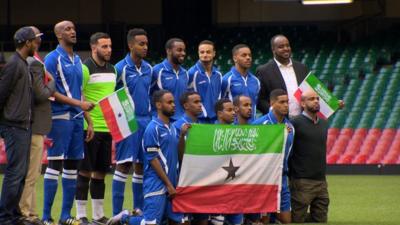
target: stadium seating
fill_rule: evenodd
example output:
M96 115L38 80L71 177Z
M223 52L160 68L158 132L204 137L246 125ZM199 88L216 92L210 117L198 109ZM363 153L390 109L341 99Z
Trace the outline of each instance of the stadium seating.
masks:
M216 43L217 53L215 63L222 73L228 72L233 64L231 57L231 50L234 45L240 43L247 43L251 47L253 56L253 67L251 71L255 72L255 68L273 57L270 49L269 40L274 34L283 33L289 37L293 53L293 57L308 66L319 78L339 99L343 99L345 103L345 108L337 112L329 119L330 125L327 141L327 164L400 164L400 59L395 58L400 48L400 32L392 30L380 33L362 40L348 44L337 43L332 33L324 33L311 26L280 27L265 27L219 28L186 37L182 36L184 40L190 40L187 44L188 55L185 62L186 67L193 65L197 59L196 45L203 39L210 39ZM149 61L153 64L160 62L162 58L163 52L152 52ZM4 144L0 141L0 164L5 162ZM43 159L45 163L45 154Z

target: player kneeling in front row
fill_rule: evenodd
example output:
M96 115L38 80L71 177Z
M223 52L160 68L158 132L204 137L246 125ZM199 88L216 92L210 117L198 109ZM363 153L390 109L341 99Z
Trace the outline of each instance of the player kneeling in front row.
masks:
M169 224L178 224L183 222L183 214L172 212L172 204L171 200L177 194L175 189L178 180L178 146L183 148L184 138L189 126L184 124L179 137L175 128L170 122L170 118L174 115L175 109L174 98L170 91L163 90L153 93L153 102L157 110L157 117L152 120L147 127L143 136L143 146L145 151L144 156L144 174L143 187L144 201L143 214L139 209L132 215L126 210L115 216L108 221L108 225L124 224L135 225L139 225L144 223L148 225L155 225L161 224L163 218L169 218ZM179 148L180 152L183 153L183 149ZM183 157L180 153L179 157Z

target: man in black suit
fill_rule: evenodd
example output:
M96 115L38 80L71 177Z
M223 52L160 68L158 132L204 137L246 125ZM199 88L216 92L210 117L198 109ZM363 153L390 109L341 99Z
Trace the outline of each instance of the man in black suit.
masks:
M294 97L294 93L305 78L309 71L305 65L297 61L291 59L291 48L288 39L282 33L271 37L271 47L274 58L267 63L258 67L256 71L256 74L260 81L261 85L261 89L259 93L258 104L258 109L264 114L268 113L270 108L269 99L270 92L276 89L282 89L287 91L289 98L289 116L299 115L301 112L301 107Z

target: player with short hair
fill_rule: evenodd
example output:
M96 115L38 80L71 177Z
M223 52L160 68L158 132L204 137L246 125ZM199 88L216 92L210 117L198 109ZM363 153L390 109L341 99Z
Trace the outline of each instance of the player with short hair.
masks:
M80 161L77 182L76 204L77 218L80 219L82 225L90 224L88 220L86 211L89 189L92 201L92 214L93 224L104 224L109 220L104 215L104 202L105 184L104 179L111 165L111 158L112 138L106 123L102 112L99 106L96 106L90 113L93 125L94 135L93 139L85 143L84 153L84 159ZM112 43L109 34L98 32L93 34L90 38L91 56L83 62L83 92L85 99L92 102L96 102L113 93L116 85L116 72L114 67L110 62L112 50ZM84 127L86 133L88 125L85 122Z
M182 94L187 91L188 87L189 77L187 70L181 66L184 61L186 54L186 48L185 44L183 40L178 38L172 38L167 41L165 45L165 49L167 54L167 58L160 63L154 66L153 77L154 84L153 85L153 92L157 90L169 90L174 96L176 108L176 113L171 117L172 121L176 121L183 115L184 111L183 107L179 103L179 99Z
M64 225L76 225L80 222L70 215L76 191L77 168L79 160L83 158L84 152L84 144L83 117L81 111L89 111L96 105L86 101L82 101L82 83L83 79L82 64L80 58L73 51L73 47L76 43L76 33L74 24L70 21L63 21L55 24L54 31L59 43L56 49L48 54L44 60L46 69L52 76L56 82L56 92L54 95L56 101L52 102L52 128L48 136L53 142L52 146L48 148L48 153L47 158L49 162L44 177L44 195L43 220L45 224L54 224L54 220L51 217L51 210L57 190L58 184L58 177L62 170L62 184L63 196L61 213L59 224ZM93 135L91 120L88 119L88 126L86 140L89 141ZM88 117L88 113L84 115Z
M143 185L144 201L143 214L139 213L132 216L127 211L123 211L109 221L108 225L121 224L138 225L143 224L152 225L161 224L163 219L169 219L169 224L183 223L183 214L172 212L172 204L171 199L175 197L176 193L176 187L178 180L178 168L179 160L182 156L183 150L178 148L184 140L188 126L183 126L179 136L170 119L174 115L175 109L175 102L172 93L166 90L158 90L153 95L153 103L157 110L157 117L152 120L147 127L143 136L143 146L145 150L144 157L144 176Z
M199 118L203 123L214 123L217 119L216 115L214 111L214 106L217 100L221 98L221 94L222 74L213 64L216 53L215 49L215 45L212 41L204 40L199 43L198 48L198 52L199 58L198 62L188 70L189 76L189 87L199 94L202 100L202 113Z
M147 33L144 29L138 28L130 29L127 35L127 41L130 52L120 61L115 65L118 76L118 88L123 87L127 87L132 98L135 104L135 116L138 126L138 130L133 134L116 144L116 157L117 163L113 178L112 189L113 216L122 211L124 197L125 185L132 162L135 163L134 172L132 179L132 187L134 198L134 208L142 209L143 205L143 157L142 138L145 128L151 120L151 113L150 90L151 86L153 69L151 65L143 59L147 56L148 48L148 42Z
M253 111L252 119L254 119L256 114L256 107L258 99L258 94L260 90L260 83L257 77L255 76L249 71L251 67L252 63L252 55L249 46L243 44L239 44L234 46L232 50L232 54L234 65L228 73L223 76L222 85L222 96L229 99L233 100L233 98L239 95L243 95L251 97L252 102L252 113Z
M288 119L289 107L289 100L288 95L286 91L282 89L274 89L270 94L270 104L272 108L268 113L253 122L253 124L285 124L287 128L288 132L285 149L284 158L282 183L282 187L280 196L281 198L280 213L277 214L277 219L282 223L291 223L291 199L288 182L288 159L292 148L295 130L292 124Z

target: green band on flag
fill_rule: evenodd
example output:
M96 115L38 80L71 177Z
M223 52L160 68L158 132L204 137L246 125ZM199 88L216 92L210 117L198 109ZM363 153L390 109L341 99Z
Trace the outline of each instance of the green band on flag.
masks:
M211 125L207 124L193 124L189 131L188 137L186 141L186 145L185 154L200 155L217 155L240 154L254 154L277 153L282 153L283 149L285 129L286 129L285 125L280 124L278 125L243 125L239 126L235 125L221 125L215 124Z
M306 78L307 82L322 99L335 111L339 108L339 101L325 86L311 71Z
M131 131L136 131L137 129L137 125L135 117L134 107L127 94L127 89L123 88L125 89L120 89L117 93L118 99L119 99L125 114L126 119L128 123L128 125Z

